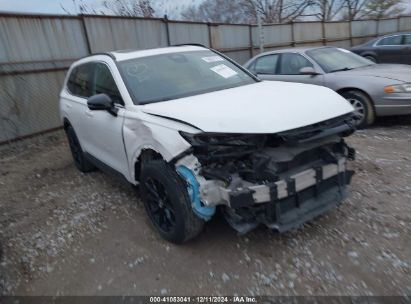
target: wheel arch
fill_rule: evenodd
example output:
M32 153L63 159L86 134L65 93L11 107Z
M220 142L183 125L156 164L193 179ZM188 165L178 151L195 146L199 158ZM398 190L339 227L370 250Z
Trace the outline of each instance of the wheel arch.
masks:
M136 159L134 163L134 178L137 183L140 179L140 175L142 167L144 163L145 162L153 160L165 160L163 156L157 151L151 148L143 148L140 153Z
M360 89L356 87L345 87L337 90L336 92L341 95L344 93L352 91L357 91L365 95L370 101L372 105L374 111L375 113L375 108L373 99L371 97L367 92L362 89Z
M67 130L68 127L72 126L72 125L68 119L69 118L64 117L63 120L63 126L64 130Z
M376 61L378 64L378 57L376 53L372 51L366 51L361 53L360 52L360 56L364 57L367 56L373 57Z
M343 94L347 92L351 92L355 91L360 93L364 95L369 100L371 108L370 110L372 111L371 115L367 118L367 125L371 124L374 122L376 115L376 110L374 102L370 95L365 91L356 87L343 87L345 88L338 89L336 92L342 96L343 96ZM372 119L368 119L370 116L371 118Z

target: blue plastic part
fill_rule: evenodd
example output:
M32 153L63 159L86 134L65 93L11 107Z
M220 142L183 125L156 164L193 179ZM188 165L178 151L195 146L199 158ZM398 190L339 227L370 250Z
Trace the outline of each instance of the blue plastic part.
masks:
M196 215L203 219L207 221L210 220L215 213L216 209L215 207L208 207L204 206L200 199L199 184L195 177L192 171L188 168L184 166L178 166L177 171L187 182L187 190L192 203L193 209Z

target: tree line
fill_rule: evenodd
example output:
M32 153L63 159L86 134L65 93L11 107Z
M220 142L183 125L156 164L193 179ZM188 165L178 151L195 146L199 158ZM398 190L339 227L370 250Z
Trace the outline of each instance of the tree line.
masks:
M249 23L254 24L259 22L266 23L284 23L302 20L334 21L343 20L350 20L374 18L382 18L398 16L403 10L403 0L203 0L198 2L193 1L189 6L181 10L181 19L189 21L226 23ZM82 0L73 0L78 13L88 14L86 13L126 16L152 17L161 16L161 12L156 12L153 4L153 0L104 0L102 8L98 9L89 6Z

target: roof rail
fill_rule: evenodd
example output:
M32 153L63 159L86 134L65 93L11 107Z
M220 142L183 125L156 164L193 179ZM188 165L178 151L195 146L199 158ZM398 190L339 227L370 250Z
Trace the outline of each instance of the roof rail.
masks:
M112 53L108 52L96 52L98 53L93 53L85 57L88 57L96 55L104 55L108 56L114 60L116 59L114 55Z
M185 43L183 44L179 44L171 45L172 47L183 46L196 46L203 47L208 49L210 48L202 44L198 43Z
M75 60L75 61L86 58L91 57L97 55L103 55L108 56L115 61L116 59L114 55L112 53L108 52L99 52L95 53L89 54L88 55L81 57Z

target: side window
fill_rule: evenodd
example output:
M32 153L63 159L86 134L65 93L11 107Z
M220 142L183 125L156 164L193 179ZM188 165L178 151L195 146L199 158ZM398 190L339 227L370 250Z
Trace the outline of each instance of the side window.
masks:
M378 46L393 45L401 45L402 37L401 35L397 35L395 36L391 36L381 39L377 44Z
M300 74L300 70L305 67L313 67L312 63L307 59L301 55L300 54L290 53L283 53L281 59L280 69L279 74L284 75L298 75Z
M68 80L67 87L71 94L81 97L87 98L91 96L91 79L93 71L93 63L87 63L82 65L81 65L74 68L71 73Z
M260 74L275 74L276 72L276 68L279 56L278 54L273 54L275 55L269 55L263 56L257 59L255 63L254 69L255 73Z
M108 66L102 63L97 63L95 69L94 86L92 94L93 95L104 93L111 97L112 100L116 103L123 105L124 103L122 99L116 84L110 70L109 70Z
M406 45L411 45L411 35L404 35L404 37L403 44Z

